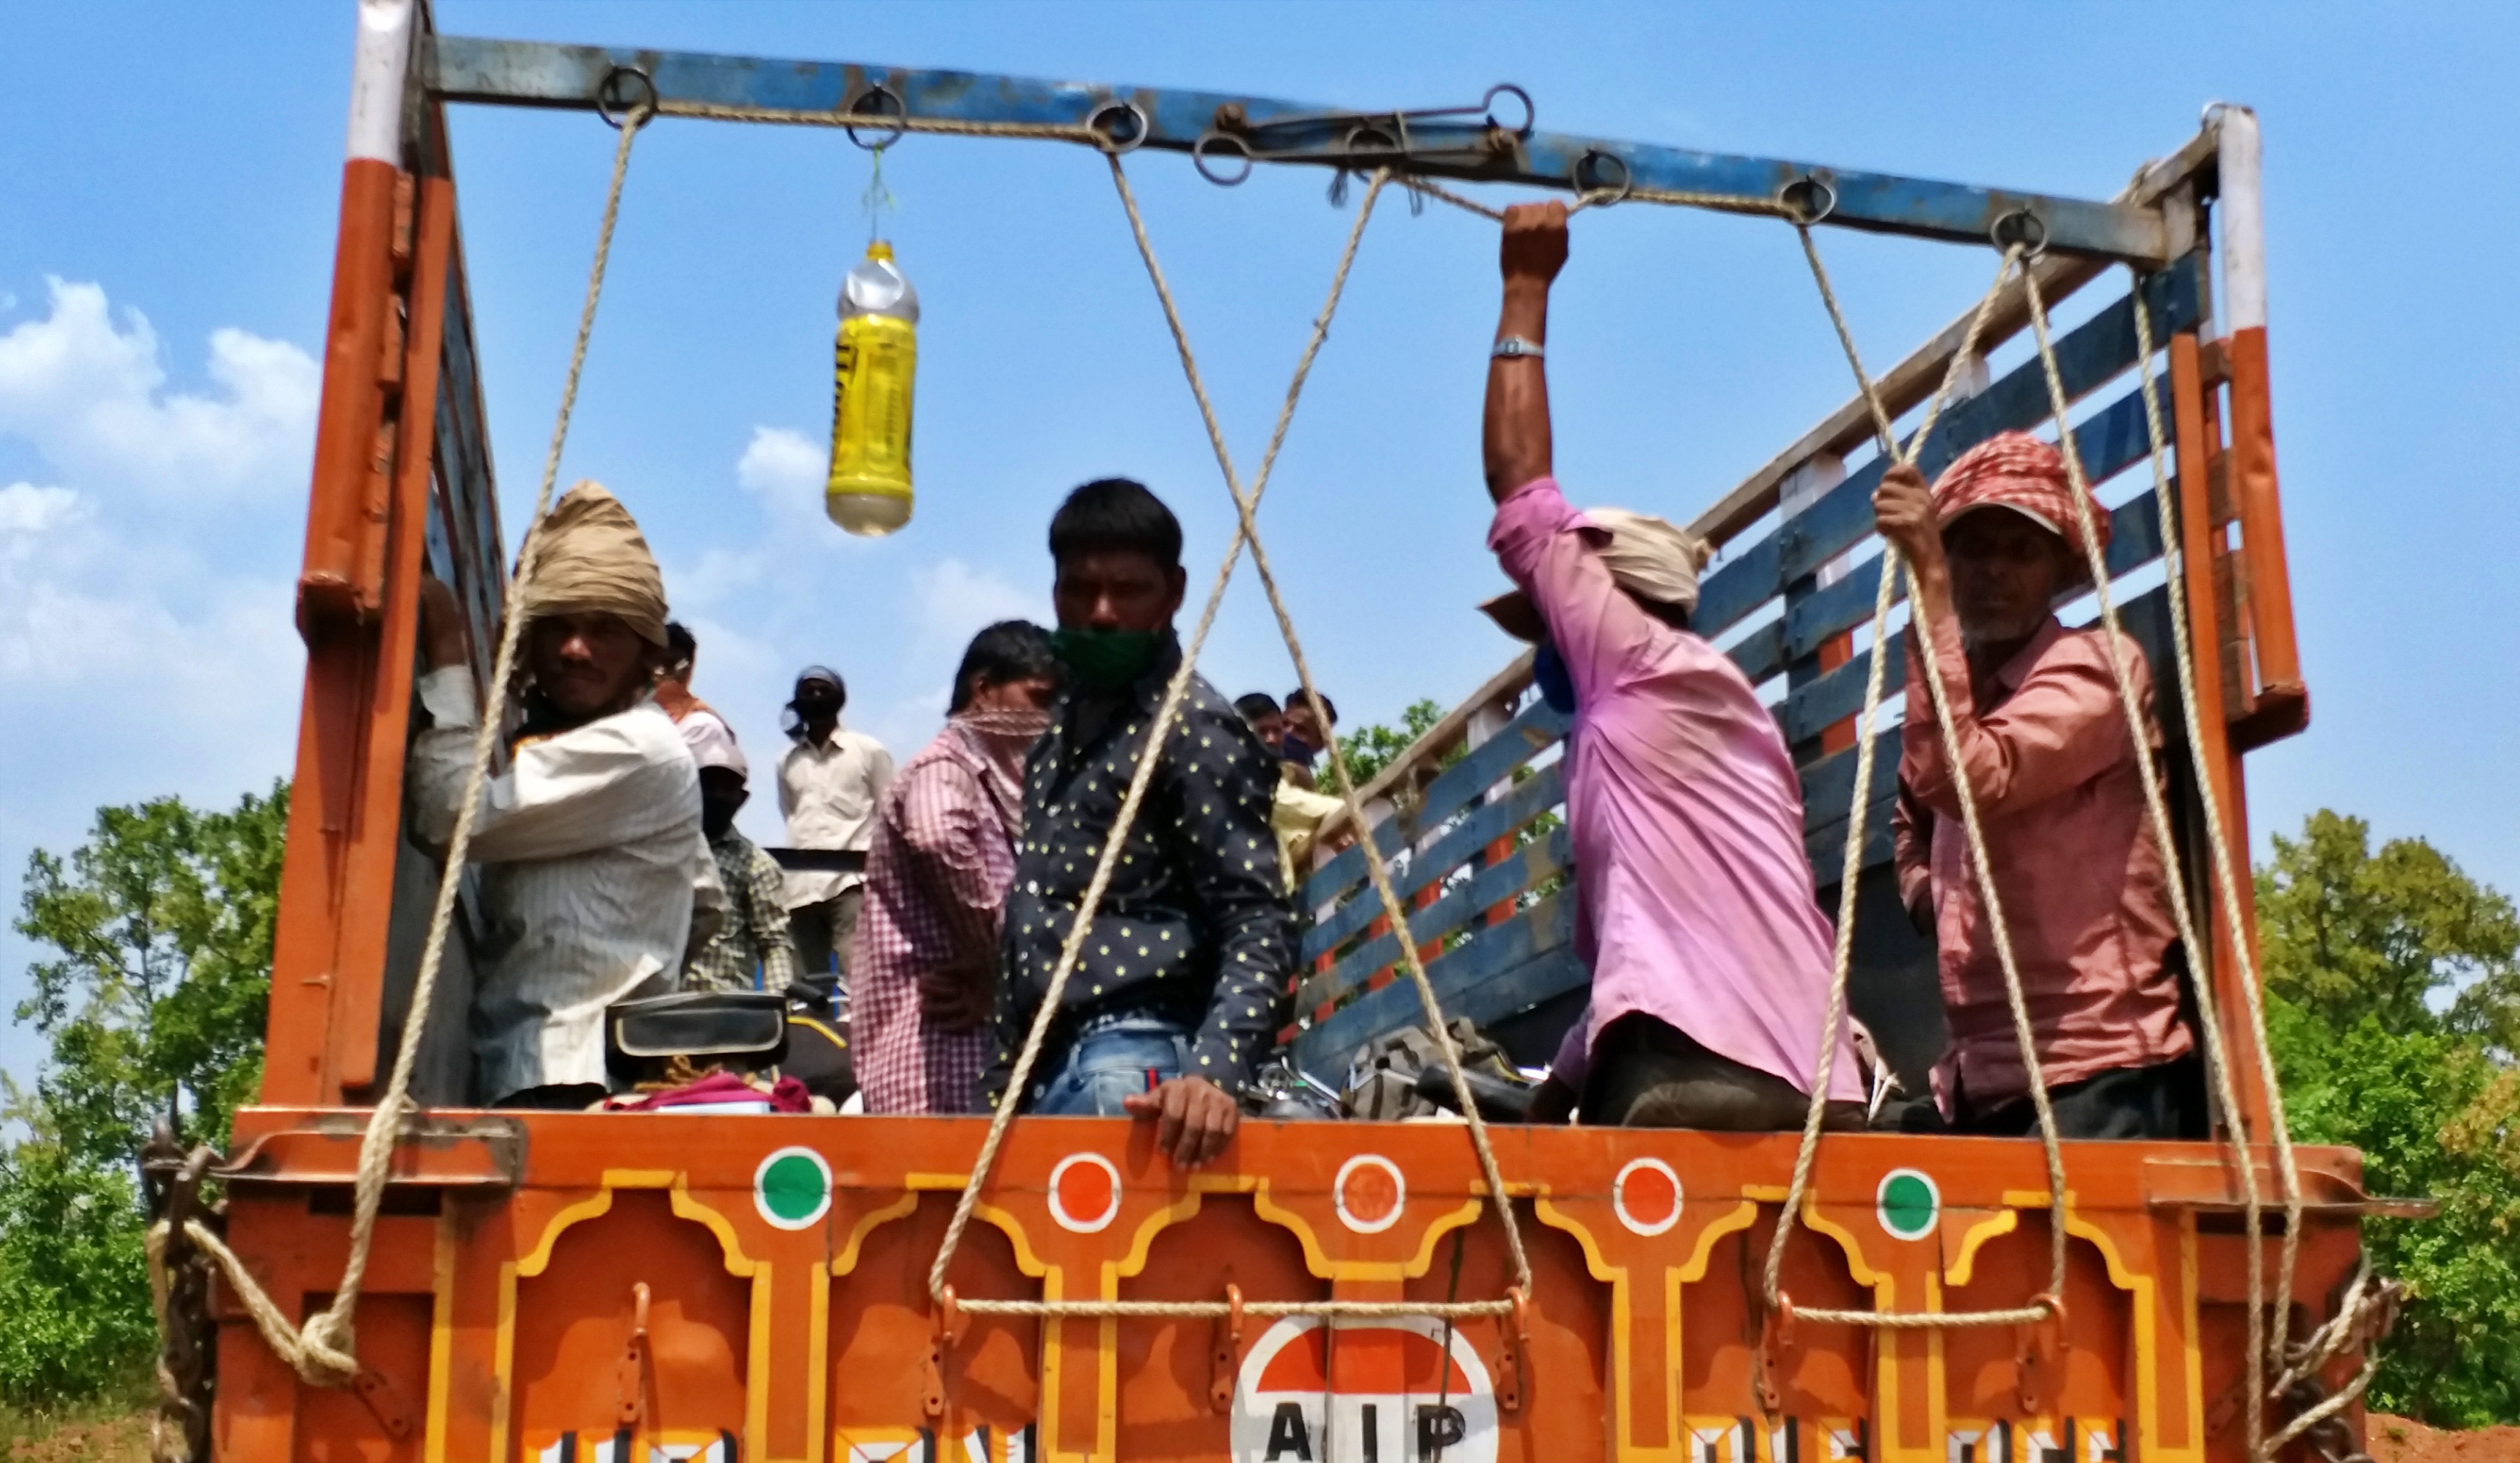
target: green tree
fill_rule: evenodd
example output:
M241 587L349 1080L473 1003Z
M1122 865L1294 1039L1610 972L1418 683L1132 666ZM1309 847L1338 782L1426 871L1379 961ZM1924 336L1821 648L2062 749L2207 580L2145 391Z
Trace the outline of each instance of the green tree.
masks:
M109 1162L130 1158L159 1116L192 1140L224 1143L231 1112L257 1083L289 792L277 784L268 796L248 793L232 812L201 812L172 797L100 810L88 842L66 858L39 849L30 858L16 930L57 953L28 967L32 993L15 1012L50 1042L30 1109L22 1098L18 1115L80 1161Z
M1404 707L1399 728L1372 723L1338 738L1354 782L1360 790L1399 758L1409 747L1442 719L1444 709L1431 699L1421 699ZM1335 791L1334 776L1324 764L1319 782L1325 791Z
M0 1309L10 1320L0 1331L0 1399L23 1407L86 1399L129 1384L154 1352L156 1332L143 1245L144 1217L127 1171L79 1161L56 1145L32 1140L0 1155Z
M126 1387L145 1372L155 1340L134 1159L155 1121L168 1119L188 1140L225 1144L232 1111L257 1085L288 799L285 785L265 796L247 794L232 811L199 811L172 797L99 811L88 841L65 858L41 849L30 857L17 930L51 950L28 969L31 992L15 1013L49 1042L31 1094L10 1086L11 1113L27 1131L0 1155L0 1402L36 1408L90 1398Z
M2510 1062L2513 965L2520 956L2520 927L2509 901L2417 839L2391 841L2373 855L2363 821L2323 811L2310 818L2299 838L2276 837L2274 863L2259 870L2258 891L2272 1044L2296 1140L2352 1145L2364 1153L2366 1186L2380 1194L2432 1196L2442 1211L2432 1221L2366 1220L2363 1235L2376 1268L2407 1283L2409 1297L2370 1394L2373 1405L2450 1427L2520 1421L2520 1074Z
M2508 1055L2515 1047L2514 1014L2520 1007L2520 917L2508 897L2470 878L2422 839L2392 840L2372 855L2366 821L2322 810L2311 816L2298 838L2275 837L2273 864L2258 873L2258 898L2268 987L2337 1031L2347 1030L2367 1014L2391 1031L2448 1030L2488 1036ZM2445 1013L2434 1011L2435 997L2452 996Z

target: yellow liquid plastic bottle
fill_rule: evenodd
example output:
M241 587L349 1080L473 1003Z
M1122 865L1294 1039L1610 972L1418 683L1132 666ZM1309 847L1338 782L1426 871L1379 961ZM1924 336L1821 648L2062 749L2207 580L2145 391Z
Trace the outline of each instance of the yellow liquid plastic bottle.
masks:
M906 524L914 510L911 466L913 396L919 306L915 290L895 263L889 244L877 241L844 281L839 301L839 325L835 352L835 398L826 512L843 529L862 536L882 536Z

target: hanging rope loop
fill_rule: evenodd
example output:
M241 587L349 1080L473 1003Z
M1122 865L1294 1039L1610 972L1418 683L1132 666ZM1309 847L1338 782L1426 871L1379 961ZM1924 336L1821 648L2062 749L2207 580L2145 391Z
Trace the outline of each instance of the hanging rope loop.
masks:
M1820 1142L1839 1033L1845 1020L1856 910L1874 759L1874 732L1885 680L1887 621L1905 565L1895 546L1885 543L1870 631L1871 650L1863 711L1857 723L1857 770L1846 832L1830 987L1814 1084L1786 1199L1769 1246L1762 1296L1772 1308L1780 1300L1784 1247L1807 1195ZM2064 1293L2067 1200L2063 1161L2009 931L1992 876L1992 866L1932 638L1919 624L1909 633L1919 653L1969 847L1969 864L1987 917L2043 1147L2049 1197L2050 1296ZM2020 243L2005 247L1995 280L1980 302L1916 430L1902 448L1892 415L1864 365L1808 222L1797 222L1797 232L1818 288L1874 422L1881 452L1893 465L1912 466L1965 371L1996 303L2004 294L2024 252ZM1912 1329L2037 1323L2049 1313L2044 1305L1991 1310L1917 1312L1805 1310L1803 1319L1896 1329Z
M1091 925L1172 731L1197 659L1246 544L1307 696L1325 726L1328 721L1256 527L1255 513L1285 439L1300 395L1338 307L1367 223L1392 172L1378 169L1358 211L1326 301L1293 376L1249 491L1242 487L1177 306L1155 253L1120 156L1109 158L1112 180L1165 318L1238 517L1236 527L1181 662L1166 687L1132 776L999 1104L929 1269L928 1292L941 1304L954 1258L1020 1103ZM1531 1285L1530 1265L1486 1126L1466 1088L1460 1052L1446 1031L1441 1006L1415 947L1403 940L1403 958L1449 1071L1489 1197L1507 1239L1514 1279L1507 1298L1448 1303L1337 1301L1242 1303L1245 1314L1380 1318L1511 1315ZM956 1303L968 1313L1038 1316L1213 1317L1229 1313L1229 1302L1007 1301L962 1298ZM1395 928L1408 929L1408 913L1371 838L1363 840L1371 883ZM1359 828L1367 826L1343 750L1332 740L1330 765L1349 817Z
M2199 709L2184 583L2187 565L2167 458L2167 435L2151 362L2156 348L2145 292L2148 278L2131 270L2138 367L2182 714L2211 858L2209 895L2220 892L2227 935L2249 1025L2285 1216L2274 1299L2285 1326L2271 1340L2264 1334L2267 1305L2258 1180L2217 1013L2210 970L2188 983L2199 998L2199 1018L2241 1185L2249 1280L2247 1445L2250 1459L2266 1463L2291 1439L2359 1396L2378 1365L2375 1353L2336 1406L2306 1421L2299 1417L2273 1440L2266 1440L2260 1398L2279 1396L2287 1383L2265 1388L2265 1369L2271 1359L2280 1375L2289 1371L2284 1352L2297 1266L2303 1206L2302 1193L2278 1075L2273 1065L2254 952L2239 904L2241 886L2216 785ZM2155 839L2162 849L2173 909L2189 951L2202 952L2181 891L2184 887L2147 741L2138 743L2146 760L2146 789ZM2064 418L2062 377L2047 338L2046 313L2033 293L2034 321L2060 428ZM2132 700L2120 655L2114 608L2103 575L2098 584L2122 698ZM2080 483L2081 465L2066 429L2066 462Z

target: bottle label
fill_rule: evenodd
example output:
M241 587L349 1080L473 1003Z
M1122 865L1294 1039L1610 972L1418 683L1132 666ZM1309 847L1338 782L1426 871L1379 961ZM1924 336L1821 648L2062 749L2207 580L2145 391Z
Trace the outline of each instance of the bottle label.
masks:
M841 322L835 348L835 399L828 492L832 494L874 494L908 498L912 492L911 462L916 341L915 327L905 321L883 316L853 316Z

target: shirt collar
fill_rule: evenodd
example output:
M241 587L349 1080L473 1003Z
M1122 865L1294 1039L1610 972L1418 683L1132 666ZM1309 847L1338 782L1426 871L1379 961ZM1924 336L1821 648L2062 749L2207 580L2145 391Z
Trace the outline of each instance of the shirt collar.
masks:
M2060 622L2051 614L2025 645L1994 672L1993 679L2007 696L2017 689L2048 648L2067 633Z

